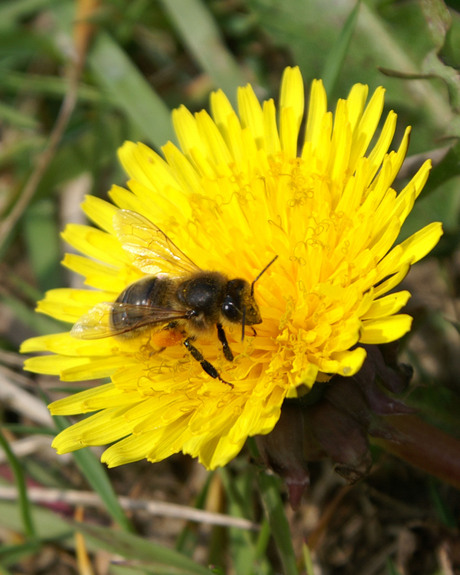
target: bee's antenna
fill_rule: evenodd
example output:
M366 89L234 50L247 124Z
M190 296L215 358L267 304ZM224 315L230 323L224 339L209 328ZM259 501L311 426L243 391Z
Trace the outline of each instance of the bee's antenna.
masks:
M251 297L253 297L254 291L254 285L258 280L275 261L278 257L278 255L276 255L262 270L256 277L251 284L251 288L250 293ZM244 341L245 332L246 316L246 306L244 306L242 312L242 336L241 341Z
M251 284L251 290L250 295L253 296L254 290L254 285L259 279L266 271L276 260L278 257L278 255L276 255L262 270L256 277ZM243 313L243 317L244 319L244 315Z

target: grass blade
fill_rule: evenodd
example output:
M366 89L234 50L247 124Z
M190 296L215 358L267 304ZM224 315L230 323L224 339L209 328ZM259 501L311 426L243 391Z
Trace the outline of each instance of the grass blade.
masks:
M290 530L280 493L280 482L276 477L261 472L258 477L259 486L264 507L271 529L272 534L277 546L278 551L284 568L284 575L299 575L291 537Z
M72 453L77 465L88 481L93 489L99 496L104 503L107 511L118 524L126 531L133 531L133 527L128 519L119 503L117 496L110 482L105 469L97 458L90 449L86 448ZM65 418L60 416L55 416L56 424L60 431L69 426Z
M3 449L5 453L15 478L15 483L16 483L19 495L19 503L23 527L25 534L33 539L36 534L35 527L32 516L31 507L27 495L27 487L25 478L21 464L14 454L10 447L8 442L0 429L0 445Z
M174 550L169 549L161 545L130 533L118 531L103 527L81 523L82 524L78 524L78 530L83 533L89 538L96 539L100 547L121 555L126 558L135 560L141 562L147 562L157 567L156 573L174 573L192 575L210 575L211 571ZM145 573L147 566L143 565Z
M24 236L32 268L37 279L40 289L44 292L62 283L62 268L60 264L61 255L59 229L56 215L55 202L52 198L47 198L31 204L26 211L23 218Z
M355 6L348 17L342 30L334 46L333 46L325 63L323 74L323 81L327 93L332 93L338 78L343 68L343 63L347 54L356 25L361 4L360 0L358 0Z
M107 34L100 31L95 39L89 58L89 62L94 74L95 79L110 95L110 100L123 110L136 129L140 137L159 147L174 138L170 116L170 110L152 88L118 44Z
M202 68L211 78L215 87L222 88L232 103L236 104L236 88L246 83L244 76L235 60L224 44L222 36L209 11L201 0L162 0L163 5L184 41Z

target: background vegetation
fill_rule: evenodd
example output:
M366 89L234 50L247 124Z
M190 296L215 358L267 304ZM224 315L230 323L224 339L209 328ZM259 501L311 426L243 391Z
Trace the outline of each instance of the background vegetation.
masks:
M261 98L276 97L282 69L298 63L306 80L324 77L332 105L357 81L387 88L386 107L398 111L400 134L407 123L413 126L410 155L399 186L427 156L436 164L428 184L405 229L406 235L433 220L442 220L446 234L432 256L413 270L407 281L413 294L409 311L416 318L415 329L404 345L404 359L416 367L414 382L408 401L429 421L460 438L459 280L460 126L460 14L456 3L439 0L206 0L107 0L101 3L67 0L3 0L0 7L0 420L0 574L75 574L198 573L273 574L277 573L449 575L460 572L460 493L376 449L372 476L350 489L325 462L312 466L312 485L300 510L292 512L285 503L282 484L258 471L246 452L225 469L209 475L195 462L181 455L154 466L141 462L108 472L99 463L96 449L58 457L50 448L51 436L67 422L49 417L45 403L66 389L52 378L22 373L18 345L27 337L61 330L62 326L33 312L36 301L50 288L77 284L60 265L64 250L59 234L65 223L83 221L79 203L88 192L104 198L112 183L125 183L115 152L125 139L140 140L158 148L173 137L168 110L182 103L194 111L207 106L209 91L220 86L234 99L237 86L251 81Z

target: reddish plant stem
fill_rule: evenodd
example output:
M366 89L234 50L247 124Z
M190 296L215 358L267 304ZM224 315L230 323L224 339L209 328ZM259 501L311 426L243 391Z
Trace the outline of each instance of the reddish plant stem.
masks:
M385 422L397 431L396 436L398 440L394 441L378 438L375 442L389 452L417 467L435 476L460 490L460 440L438 429L414 415L394 415L385 417Z

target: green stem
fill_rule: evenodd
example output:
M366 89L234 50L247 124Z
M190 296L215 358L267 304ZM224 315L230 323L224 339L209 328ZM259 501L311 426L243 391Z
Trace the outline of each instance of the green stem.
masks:
M279 479L262 472L258 476L258 480L262 501L271 530L283 567L283 573L286 575L298 575L299 573L297 566L295 553L293 547L289 523L285 513L285 508L281 498Z
M21 464L14 454L6 438L0 430L0 445L3 449L10 465L12 471L14 475L19 497L19 503L24 531L27 536L33 539L36 535L31 508L27 493L27 486L23 470Z
M384 439L375 439L375 442L389 452L417 467L437 477L460 490L460 440L442 431L414 415L395 415L385 417L385 422L397 431L397 442Z

